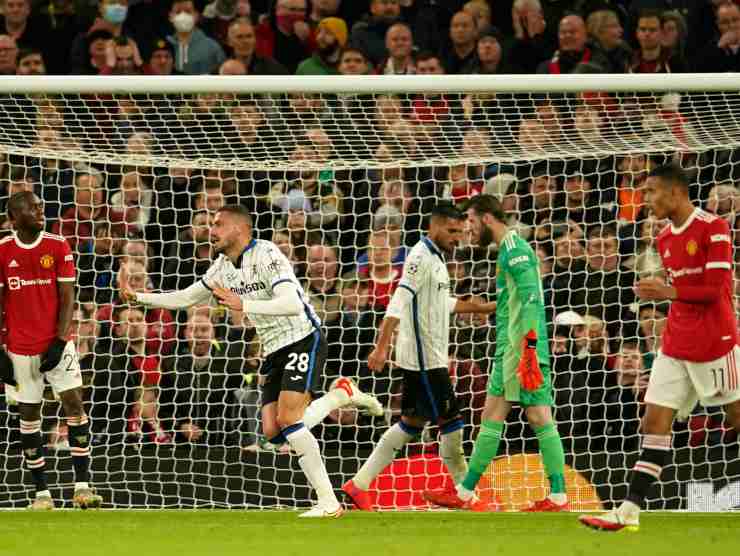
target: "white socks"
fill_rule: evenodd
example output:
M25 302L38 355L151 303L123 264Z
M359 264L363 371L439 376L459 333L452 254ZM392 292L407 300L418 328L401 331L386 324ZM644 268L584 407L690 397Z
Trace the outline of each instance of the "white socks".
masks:
M462 482L456 485L458 497L462 500L466 502L470 500L474 497L474 491L469 490L462 485Z
M349 396L346 391L340 388L335 388L313 402L305 409L303 421L307 429L311 429L319 423L322 422L331 411L341 408L349 402Z
M560 505L567 503L567 494L565 493L552 493L548 495L548 497L553 503Z
M362 490L367 490L370 484L380 472L395 459L397 452L418 434L418 430L407 426L401 423L397 423L386 431L382 436L368 459L363 465L354 477L353 481L356 487Z
M451 475L455 484L461 483L467 474L468 468L465 458L462 446L463 431L460 429L449 433L441 435L439 450L439 454Z
M299 456L299 464L310 484L316 490L319 505L335 507L339 505L319 450L318 442L311 432L301 423L297 423L286 428L284 434L290 446Z

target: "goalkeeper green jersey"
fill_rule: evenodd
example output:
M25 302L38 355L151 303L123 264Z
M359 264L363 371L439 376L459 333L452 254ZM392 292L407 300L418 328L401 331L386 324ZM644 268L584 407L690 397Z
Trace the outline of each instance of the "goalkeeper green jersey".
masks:
M505 236L499 247L497 262L497 283L496 338L495 369L491 377L489 392L493 395L503 395L508 401L519 401L527 405L551 405L551 397L549 349L544 301L538 258L531 246L512 229ZM543 385L533 393L523 392L520 397L517 369L523 352L522 343L529 330L535 330L537 335L537 350L538 360L545 379Z

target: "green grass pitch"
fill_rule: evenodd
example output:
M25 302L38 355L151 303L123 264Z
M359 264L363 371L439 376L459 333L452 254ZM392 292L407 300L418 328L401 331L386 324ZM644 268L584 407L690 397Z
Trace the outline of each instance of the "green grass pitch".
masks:
M740 514L643 514L639 533L602 533L589 530L577 524L577 514L475 514L459 512L377 513L350 512L336 520L299 520L295 512L198 510L192 511L60 511L44 513L0 512L0 556L56 555L95 556L190 556L292 556L436 555L445 556L510 555L525 556L549 555L590 556L687 555L734 554L740 544Z

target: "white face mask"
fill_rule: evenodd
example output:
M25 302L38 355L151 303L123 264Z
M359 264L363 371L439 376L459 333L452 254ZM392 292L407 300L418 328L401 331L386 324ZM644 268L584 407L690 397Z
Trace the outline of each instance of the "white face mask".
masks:
M187 12L180 12L172 18L172 22L175 28L178 32L185 33L191 32L195 24L195 19L193 15Z

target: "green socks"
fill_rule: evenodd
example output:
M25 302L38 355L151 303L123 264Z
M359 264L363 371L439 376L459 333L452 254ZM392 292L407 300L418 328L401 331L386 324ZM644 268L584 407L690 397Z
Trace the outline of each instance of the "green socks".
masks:
M546 473L550 483L551 490L551 494L560 494L566 492L565 488L564 469L565 461L562 443L556 427L554 423L551 423L534 429L539 443L539 447Z
M461 486L470 491L474 491L477 484L490 463L497 455L498 449L504 426L504 422L492 421L483 421L478 435L475 441L473 452L469 464L469 468Z

